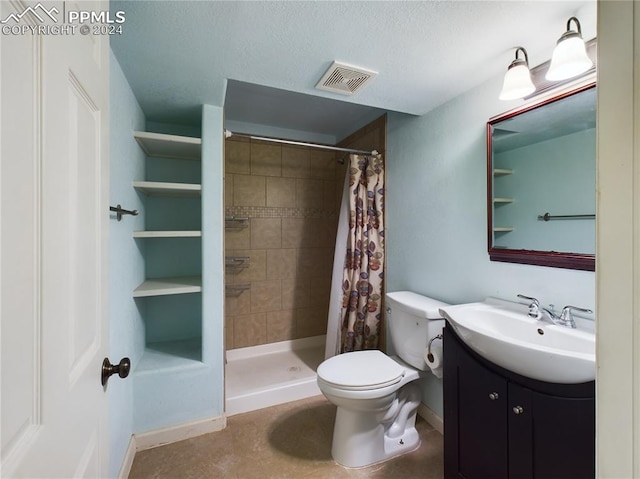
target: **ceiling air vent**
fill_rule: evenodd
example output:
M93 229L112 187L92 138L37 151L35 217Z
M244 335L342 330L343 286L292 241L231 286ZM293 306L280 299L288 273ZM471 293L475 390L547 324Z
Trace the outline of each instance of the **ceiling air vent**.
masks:
M333 61L331 66L316 85L316 88L342 94L351 95L357 92L361 89L373 78L377 75L377 72Z

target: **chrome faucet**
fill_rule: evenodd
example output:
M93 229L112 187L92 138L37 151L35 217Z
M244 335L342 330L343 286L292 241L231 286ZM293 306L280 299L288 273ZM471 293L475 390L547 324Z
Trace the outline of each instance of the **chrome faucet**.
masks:
M572 315L572 311L576 311L584 313L592 313L593 311L588 309L571 306L565 306L559 315L555 314L555 312L546 308L540 307L539 301L535 298L518 294L517 297L530 301L528 316L541 321L545 319L549 320L551 323L575 329L576 325Z
M541 319L542 315L540 311L540 306L539 301L535 298L522 295L518 293L517 297L531 301L529 305L529 309L528 316L535 319Z

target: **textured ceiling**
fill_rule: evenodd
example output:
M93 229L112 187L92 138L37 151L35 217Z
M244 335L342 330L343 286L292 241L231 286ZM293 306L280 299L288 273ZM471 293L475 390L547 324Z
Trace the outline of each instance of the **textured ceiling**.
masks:
M241 82L229 80L226 91L225 116L228 124L232 121L253 123L283 129L292 129L305 132L313 132L318 140L320 135L325 137L323 143L335 143L377 118L385 113L384 110L336 100Z
M469 89L505 71L513 56L513 47L521 45L528 49L531 66L547 61L570 16L576 15L581 21L585 38L595 37L596 1L482 1L242 1L111 1L111 10L123 10L127 14L123 35L111 37L112 48L149 120L188 123L198 118L201 104L225 106L227 114L236 120L294 128L300 120L295 107L309 95L341 101L346 108L331 110L338 102L329 102L316 113L326 118L347 115L351 104L418 115L424 114ZM360 93L349 97L315 89L315 85L334 59L380 72ZM267 116L261 108L252 109L246 98L268 94L273 88L301 94L281 97L281 109L273 108ZM352 115L365 115L372 112L357 106Z

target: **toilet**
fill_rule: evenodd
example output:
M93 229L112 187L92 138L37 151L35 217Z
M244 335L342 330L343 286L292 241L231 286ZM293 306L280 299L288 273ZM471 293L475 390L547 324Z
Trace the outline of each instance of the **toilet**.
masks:
M403 291L386 293L386 309L390 335L396 356L388 356L378 350L369 350L346 353L325 360L317 369L317 382L320 390L330 402L337 406L332 446L332 456L337 463L347 467L358 468L381 462L416 449L420 446L420 439L415 427L416 413L421 400L421 390L416 380L431 373L423 356L430 338L442 333L445 322L437 310L447 304L412 292Z

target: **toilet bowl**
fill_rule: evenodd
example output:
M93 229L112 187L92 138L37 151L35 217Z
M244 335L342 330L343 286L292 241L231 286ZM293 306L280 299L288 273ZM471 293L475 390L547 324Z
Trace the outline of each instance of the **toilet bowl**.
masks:
M410 292L403 291L386 294L387 318L391 339L397 356L388 356L377 350L369 350L346 353L325 360L317 369L317 382L321 391L330 402L337 406L332 446L332 456L337 463L347 467L362 467L381 462L416 449L420 446L420 439L415 427L416 414L421 398L420 388L416 380L430 373L424 359L424 351L430 338L441 333L444 323L437 309L447 304Z

